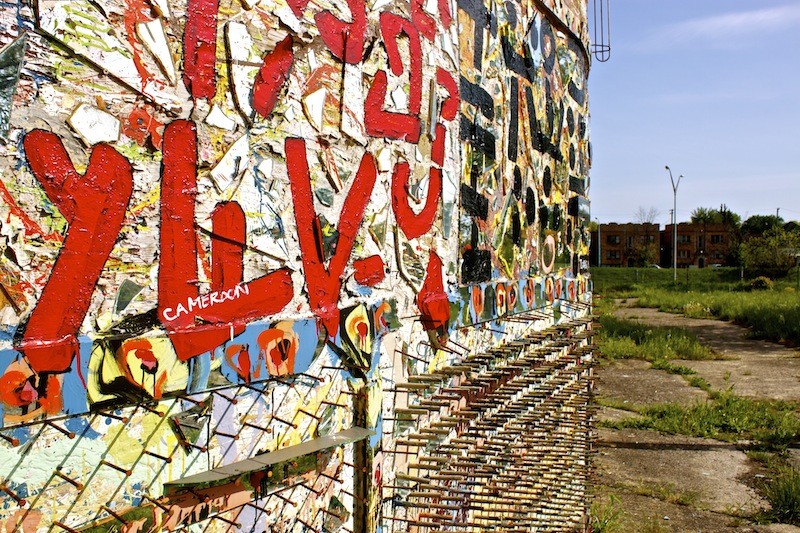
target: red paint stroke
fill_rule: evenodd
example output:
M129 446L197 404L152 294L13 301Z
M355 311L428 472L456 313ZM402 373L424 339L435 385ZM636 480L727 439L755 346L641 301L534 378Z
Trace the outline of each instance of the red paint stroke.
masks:
M131 112L124 120L122 128L123 133L130 138L136 141L137 144L144 147L149 137L153 145L156 149L161 149L162 139L159 129L163 129L164 125L155 118L144 108L136 107Z
M388 74L384 71L378 71L368 92L365 104L365 127L368 134L374 137L382 137L418 143L421 125L419 115L421 105L422 83L421 46L418 32L410 20L388 12L383 12L380 16L380 25L386 51L388 56L390 69L395 76L401 75L406 68L397 42L403 33L409 38L410 69L409 80L410 89L409 100L409 114L383 110L388 84Z
M441 103L440 118L449 121L454 120L458 111L460 98L458 85L450 72L440 67L437 67L437 83L447 91L448 95Z
M314 205L304 139L290 138L285 141L285 147L287 166L306 281L310 306L325 327L329 337L335 337L338 328L339 318L338 300L345 268L350 258L357 234L362 223L367 205L376 182L377 170L373 156L365 153L343 205L337 228L339 235L335 251L326 268L318 231L319 221Z
M165 129L162 174L161 219L158 315L167 330L179 359L184 361L215 348L229 338L232 326L234 334L242 333L247 321L276 313L285 307L294 295L289 269L281 269L249 282L227 288L219 278L229 267L212 269L212 285L224 289L200 296L198 285L197 261L198 255L197 235L194 229L197 169L196 130L193 123L185 120L176 120ZM241 237L243 233L236 223L226 224L224 232L230 231Z
M212 268L212 279L211 290L219 291L236 286L243 281L243 262L246 234L246 224L244 212L238 202L220 202L211 213L212 223L211 250Z
M91 303L91 297L98 279L120 232L133 186L132 167L126 158L107 145L99 144L93 148L87 170L83 176L77 173L60 139L55 134L41 130L33 130L25 136L23 143L29 166L51 201L58 207L68 224L66 238L36 307L27 322L21 346L31 368L38 373L47 372L63 372L67 371L78 348L76 335Z
M301 18L304 10L310 0L287 0L287 4L288 4L290 8L297 18Z
M216 92L216 65L217 13L220 0L188 0L187 11L187 19L184 32L184 83L190 91L193 98L213 98Z
M263 117L267 117L272 111L277 101L281 89L288 77L294 58L292 48L293 42L292 35L288 36L276 45L272 52L266 55L254 82L252 104L254 109Z
M425 12L424 7L423 9L424 0L411 0L411 15L413 23L421 35L431 41L435 40L436 30L436 22L432 16Z
M381 137L401 140L405 140L411 143L417 143L420 135L420 122L419 118L408 114L382 110L387 90L387 73L381 70L377 72L367 95L365 105L365 128L368 135L375 137Z
M406 68L405 62L400 53L398 44L401 34L405 34L409 38L410 72L409 83L410 87L409 104L410 114L418 116L420 111L422 90L422 55L420 39L417 29L411 21L407 19L389 12L381 12L380 17L380 26L385 48L388 56L390 69L395 76L400 76Z
M332 54L338 59L350 64L359 64L363 59L367 19L366 5L364 0L346 0L351 13L352 22L345 22L337 18L328 10L315 14L315 21L321 37Z
M136 24L149 22L153 20L152 11L152 7L144 0L125 0L126 8L124 11L124 23L126 38L133 51L133 59L135 67L141 79L141 90L143 90L147 84L147 80L151 77L151 73L147 69L142 59L142 47L136 32Z
M437 123L435 130L435 137L432 144L431 151L431 159L434 164L440 167L443 166L444 158L444 151L446 135L446 129L441 123Z
M228 363L236 372L239 377L247 383L251 382L251 364L250 357L247 345L235 344L230 344L225 351L225 356Z
M366 258L353 261L354 272L354 278L359 284L367 286L372 286L376 285L385 278L385 265L380 255L374 255Z
M37 235L41 235L45 241L57 243L61 243L63 239L60 233L55 232L45 233L39 224L29 217L19 206L13 197L10 193L2 180L0 180L0 196L4 202L9 208L9 213L6 219L6 223L10 223L10 216L12 215L18 218L22 224L25 231L25 236Z
M439 14L441 21L445 27L449 27L452 23L453 19L450 9L449 2L448 0L438 0L438 4Z
M418 214L413 211L409 202L409 188L410 168L408 162L400 162L395 165L392 178L392 206L398 225L409 240L416 238L426 233L433 225L442 191L442 173L440 169L434 167L430 168L427 192L425 205Z
M450 318L450 305L445 292L442 275L442 261L432 249L429 253L429 260L426 271L426 276L417 298L416 302L421 314L421 323L426 330L434 330L447 325Z

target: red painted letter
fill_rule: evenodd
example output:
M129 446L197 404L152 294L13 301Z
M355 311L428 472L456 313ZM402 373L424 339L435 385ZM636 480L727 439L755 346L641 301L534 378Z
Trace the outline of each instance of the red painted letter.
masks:
M220 0L188 0L187 11L187 19L184 31L184 83L194 98L213 98L216 91L216 63L217 11Z
M219 247L214 248L225 258L214 260L212 286L225 288L214 297L200 295L198 286L197 261L197 242L195 230L196 166L196 133L194 123L179 119L165 129L161 200L161 222L158 311L159 317L166 328L179 358L185 360L213 349L229 338L231 324L237 334L244 330L245 321L277 313L293 298L293 289L289 269L281 269L249 282L233 287L226 285L237 274L229 272L230 251L219 252ZM235 214L228 220L234 207L224 207L219 222L215 216L215 233L224 216L227 220L221 225L223 235L236 243L244 243L244 226Z
M63 372L69 369L77 346L76 334L89 307L96 283L121 229L127 205L132 193L133 180L131 166L127 159L108 145L100 144L93 148L87 171L82 177L76 172L62 143L55 134L35 129L24 137L24 146L29 166L50 199L58 207L68 224L67 236L37 305L26 324L21 349L35 372Z
M319 238L319 221L314 207L310 175L306 155L305 140L290 138L285 141L286 160L295 212L298 235L311 308L326 328L329 337L335 336L338 328L339 316L338 302L344 271L350 257L356 237L364 217L365 211L376 181L377 171L374 159L370 154L365 153L344 203L338 224L339 236L335 251L326 268Z

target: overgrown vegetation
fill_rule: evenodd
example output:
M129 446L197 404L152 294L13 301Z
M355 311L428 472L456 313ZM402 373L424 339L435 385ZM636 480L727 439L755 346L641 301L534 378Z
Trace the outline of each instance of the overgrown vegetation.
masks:
M637 297L639 306L658 308L663 311L683 314L692 318L707 318L714 317L735 322L748 327L754 336L774 341L800 346L800 293L797 289L799 274L795 268L786 278L772 280L772 289L752 290L750 280L741 281L737 270L728 268L693 270L684 269L678 273L678 284L672 282L672 271L664 269L593 268L592 275L596 292L600 294L601 299Z
M623 521L624 514L618 498L615 495L611 494L603 499L595 499L592 504L590 510L590 515L591 529L592 533L613 533L619 531Z
M748 440L752 441L756 447L767 450L781 450L800 439L800 418L797 413L798 406L797 402L790 402L771 400L759 400L741 397L729 391L712 393L708 401L700 402L687 407L671 403L662 404L638 408L639 416L603 424L618 429L625 428L650 429L672 434L680 434L714 439L729 442Z
M800 525L800 471L790 467L786 467L777 471L776 475L763 486L762 493L770 505L770 509L763 514L768 521Z
M672 327L654 327L631 320L621 319L605 313L600 317L599 322L601 327L599 340L602 355L611 359L626 358L637 358L652 361L662 359L667 360L672 359L703 360L715 358L715 354L708 348L700 343L694 335L680 328Z

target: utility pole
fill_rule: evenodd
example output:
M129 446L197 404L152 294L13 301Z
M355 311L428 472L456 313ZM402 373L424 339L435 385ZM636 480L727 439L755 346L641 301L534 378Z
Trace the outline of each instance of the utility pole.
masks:
M665 169L668 170L673 190L674 199L673 210L673 274L674 282L677 283L677 191L680 181L684 177L681 175L678 177L677 182L673 179L673 175L669 166L665 165Z

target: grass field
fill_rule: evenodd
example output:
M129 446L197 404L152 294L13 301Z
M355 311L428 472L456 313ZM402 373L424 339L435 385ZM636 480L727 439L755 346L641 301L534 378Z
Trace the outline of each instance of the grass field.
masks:
M797 274L794 270L785 278L774 281L771 290L751 290L752 280L742 280L738 270L729 268L707 269L682 269L678 271L678 281L674 283L672 270L666 269L644 268L639 269L606 267L592 269L594 292L601 299L637 297L640 305L697 318L715 317L736 322L750 328L754 336L793 345L800 345L800 293L797 289Z

